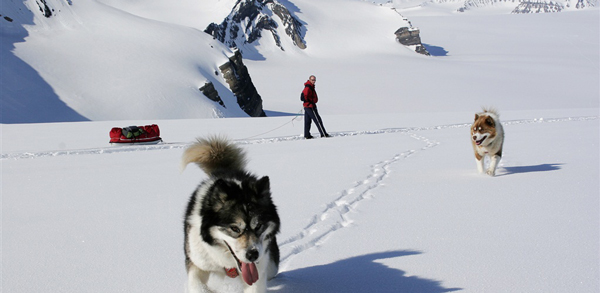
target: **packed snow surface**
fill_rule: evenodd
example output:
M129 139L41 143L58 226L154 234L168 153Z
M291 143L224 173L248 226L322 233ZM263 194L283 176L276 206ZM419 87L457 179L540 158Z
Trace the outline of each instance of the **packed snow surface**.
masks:
M271 45L267 34L245 60L269 118L248 118L228 99L226 110L205 101L195 87L209 80L225 91L227 85L211 71L232 52L200 32L209 22L220 22L234 1L218 1L207 9L209 1L117 1L97 1L73 1L57 20L72 15L76 21L32 23L23 31L2 26L2 86L13 93L26 92L30 111L19 112L1 126L2 292L185 292L186 278L183 247L183 213L190 194L207 175L192 165L180 173L179 166L182 151L198 136L224 134L248 151L249 169L257 175L270 177L272 192L283 225L278 240L281 251L280 274L268 283L271 292L600 292L600 212L599 9L538 15L511 15L493 8L456 14L450 4L399 7L395 10L364 1L340 0L314 1L282 1L306 26L307 50L292 48L283 51ZM477 173L468 127L482 106L497 107L507 137L496 178ZM309 74L316 74L320 113L332 138L304 140L299 94ZM112 126L159 124L163 144L140 146L110 146L108 134ZM393 33L406 16L420 30L422 41L433 56L421 56L396 42ZM48 122L63 121L59 123L18 124L20 117ZM100 64L113 53L124 62ZM25 76L36 76L29 84L11 84ZM174 107L173 96L189 101ZM42 107L32 107L50 98L53 102ZM128 63L138 57L152 62ZM197 117L239 117L224 119L201 119ZM7 68L21 69L12 76ZM61 25L58 36L51 27Z
M469 140L470 112L435 115L325 115L325 124L334 138L307 140L301 139L302 123L289 117L159 121L165 144L149 146L107 146L107 132L116 122L95 122L12 125L3 125L2 184L3 292L183 292L185 284L182 219L188 196L206 175L191 165L181 174L178 163L184 148L197 136L224 133L248 151L250 171L271 178L273 196L282 220L282 231L278 238L282 260L279 276L269 283L271 292L445 292L460 290L467 292L598 292L599 187L598 118L596 110L504 112L505 150L496 178L478 174Z

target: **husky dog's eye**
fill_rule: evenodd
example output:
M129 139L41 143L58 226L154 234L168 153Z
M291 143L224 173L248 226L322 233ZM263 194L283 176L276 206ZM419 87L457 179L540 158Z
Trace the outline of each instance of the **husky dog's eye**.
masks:
M241 231L238 227L234 226L230 226L230 229L235 233L240 233Z

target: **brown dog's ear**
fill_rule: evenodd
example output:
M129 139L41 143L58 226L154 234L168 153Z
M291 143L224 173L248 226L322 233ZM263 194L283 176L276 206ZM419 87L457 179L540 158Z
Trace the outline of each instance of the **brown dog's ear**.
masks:
M492 127L496 126L495 125L494 120L490 117L488 116L486 119L486 124L490 125Z
M474 121L477 121L479 119L479 115L477 114L475 114L475 118Z

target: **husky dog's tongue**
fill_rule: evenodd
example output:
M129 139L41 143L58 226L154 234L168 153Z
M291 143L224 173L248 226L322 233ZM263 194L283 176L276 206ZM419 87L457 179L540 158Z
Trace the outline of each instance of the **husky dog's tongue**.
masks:
M255 264L253 263L247 263L241 262L241 267L243 280L250 286L258 280L259 278L258 272Z

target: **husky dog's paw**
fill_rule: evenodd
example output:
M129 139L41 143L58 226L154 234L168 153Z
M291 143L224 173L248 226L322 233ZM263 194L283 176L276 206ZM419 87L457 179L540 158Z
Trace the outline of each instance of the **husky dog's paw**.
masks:
M494 177L495 175L495 170L491 169L488 169L486 172L487 175Z

